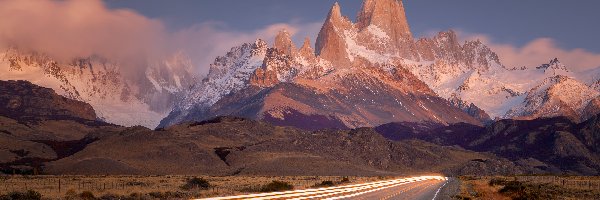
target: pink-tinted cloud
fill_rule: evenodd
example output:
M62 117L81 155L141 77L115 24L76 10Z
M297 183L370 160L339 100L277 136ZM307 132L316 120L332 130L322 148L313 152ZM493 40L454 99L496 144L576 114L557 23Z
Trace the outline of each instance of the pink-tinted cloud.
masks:
M295 23L283 23L275 24L249 32L244 32L229 30L218 23L213 22L209 23L202 23L180 31L173 35L173 41L175 46L181 47L200 63L200 73L207 73L208 67L214 60L218 56L222 56L233 47L238 46L244 43L250 43L260 38L266 40L269 44L273 44L273 39L280 30L285 29L291 34L296 44L300 45L303 38L309 36L314 37L320 29L322 23L307 23L303 24Z
M470 34L459 31L459 35L466 40L473 40L478 39L488 46L498 54L503 64L509 68L525 66L532 67L536 67L549 62L550 59L557 58L564 64L574 71L580 72L600 67L600 54L591 52L584 49L565 49L558 46L556 41L550 38L540 38L533 40L522 46L518 46L510 44L504 44L495 42L490 36L483 34Z
M164 29L161 21L149 19L132 11L123 9L108 10L100 0L37 1L9 1L0 1L0 45L9 46L16 46L21 49L43 52L58 59L71 59L75 57L83 57L97 54L119 61L137 58L142 55L158 54L164 39Z
M161 59L179 51L187 53L200 73L204 74L216 56L223 55L232 47L261 38L270 41L280 29L286 29L297 37L295 41L301 41L300 37L316 35L321 23L287 23L275 24L249 32L236 31L216 22L198 24L182 30L168 31L162 21L155 19L151 19L134 11L126 9L108 9L101 0L73 0L57 1L43 0L31 1L9 0L0 2L0 48L4 47L15 46L20 49L44 53L60 60L67 61L77 57L85 57L93 55L98 55L121 63L125 71L135 72L146 66L148 61L155 59Z

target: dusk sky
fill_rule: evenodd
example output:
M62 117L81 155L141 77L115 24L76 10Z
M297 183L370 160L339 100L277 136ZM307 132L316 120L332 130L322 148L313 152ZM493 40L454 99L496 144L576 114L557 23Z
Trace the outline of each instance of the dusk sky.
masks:
M101 55L118 61L140 65L138 61L150 58L168 57L176 52L183 52L190 57L193 63L201 74L207 74L209 66L217 56L223 55L231 48L260 38L271 42L278 31L285 28L291 33L298 47L306 36L311 37L312 45L334 0L307 0L297 1L285 0L177 0L173 1L153 0L65 0L61 1L0 1L0 45L7 43L47 53L54 57L67 59L74 56ZM476 0L404 0L407 16L415 37L430 37L440 31L454 29L462 40L480 39L497 53L505 66L512 67L529 66L536 67L556 57L576 71L594 69L600 65L600 46L597 38L600 33L600 27L596 25L599 15L600 0L581 0L569 2L562 0L546 0L542 1L524 0L487 1ZM341 0L342 13L354 20L363 1L357 0Z
M494 41L519 45L523 45L537 38L546 37L555 39L562 48L584 48L594 52L600 52L600 43L597 38L600 33L600 26L595 25L600 18L600 1L594 0L579 0L575 1L555 0L507 0L503 1L479 0L404 0L409 22L416 36L422 36L434 31L455 29L471 33L485 34L493 37ZM284 23L295 22L299 23L322 22L334 0L304 0L300 1L262 0L243 1L239 0L200 1L192 0L169 1L157 0L107 0L108 5L113 8L129 8L149 17L163 19L170 29L184 28L199 23L210 21L222 22L228 28L236 30L250 31L276 23ZM341 0L342 12L354 20L362 2L358 0Z

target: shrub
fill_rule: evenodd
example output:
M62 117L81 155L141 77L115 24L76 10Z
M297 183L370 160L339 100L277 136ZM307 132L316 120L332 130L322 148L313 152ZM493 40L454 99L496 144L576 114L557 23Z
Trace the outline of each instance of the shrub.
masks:
M508 183L505 180L497 178L493 178L489 181L489 185L492 186L501 185L505 185Z
M0 200L40 200L42 195L41 194L37 192L32 190L29 190L25 192L12 192L6 195L4 195L0 196Z
M205 190L210 188L210 185L208 181L204 179L195 177L191 179L188 179L186 183L180 188L187 190L193 189L195 188Z
M270 183L265 185L261 188L260 192L273 192L282 191L291 190L294 188L293 185L290 184L286 182L278 181L273 181Z
M186 194L183 193L178 191L176 192L166 191L168 192L151 192L146 195L152 197L150 198L159 199L170 199L181 198L186 197Z
M90 191L85 191L79 194L79 198L86 200L95 200L96 198L94 194Z
M135 193L132 193L129 195L130 196L124 199L131 200L140 200L144 199L144 195L143 194L134 192Z
M454 197L453 195L453 199L460 200L471 200L471 198L469 197L467 197L459 195L455 195Z
M149 196L153 198L160 199L166 198L165 194L161 192L152 192L148 193Z
M119 195L113 194L104 194L104 195L99 198L99 199L104 200L110 200L121 199L125 199L124 197Z
M322 181L321 183L317 184L316 184L312 187L330 187L335 185L336 184L332 181Z
M339 182L342 183L349 183L350 181L348 177L342 177L341 181Z

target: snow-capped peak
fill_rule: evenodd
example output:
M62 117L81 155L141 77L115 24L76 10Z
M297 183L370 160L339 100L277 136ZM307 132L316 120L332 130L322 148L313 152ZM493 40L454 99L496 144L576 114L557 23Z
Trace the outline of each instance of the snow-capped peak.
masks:
M553 76L556 75L566 75L570 72L566 66L560 62L558 58L553 58L555 59L550 60L550 62L546 64L542 64L541 66L536 67L536 69L542 70L546 73Z

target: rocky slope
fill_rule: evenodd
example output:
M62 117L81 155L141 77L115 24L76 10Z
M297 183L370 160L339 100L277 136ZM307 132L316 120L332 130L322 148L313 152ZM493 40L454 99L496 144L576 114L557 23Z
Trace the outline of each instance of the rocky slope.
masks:
M53 89L63 96L75 100L83 101L92 105L98 118L107 122L128 126L140 125L155 128L159 121L166 116L173 106L176 94L188 87L195 82L190 63L186 57L182 54L175 55L162 61L154 63L149 63L147 67L142 68L142 75L138 74L131 76L124 74L125 68L135 68L135 66L123 66L118 63L114 63L109 60L95 56L87 58L75 58L68 62L60 61L39 53L24 51L14 48L10 48L0 51L0 80L26 80Z
M465 124L456 124L448 126L437 124L421 124L399 123L385 124L375 129L387 138L395 140L420 139L443 145L457 145L470 150L481 152L490 152L509 159L514 162L551 173L559 173L596 175L600 174L600 153L597 146L599 139L598 119L600 115L595 115L588 120L578 124L564 117L529 120L501 120L486 127L482 127Z
M274 126L269 123L233 117L224 117L198 122L180 124L164 129L151 130L140 126L127 128L92 120L94 112L88 109L91 105L61 97L49 89L39 87L23 81L1 82L1 100L19 98L23 94L28 94L22 102L44 102L46 107L22 112L0 113L0 173L88 174L154 174L259 175L395 175L407 173L440 172L451 175L473 175L555 173L597 174L598 165L600 117L595 117L581 124L576 124L564 119L550 119L531 121L501 121L484 128L464 123L447 126L433 122L426 124L404 122L401 126L391 126L386 130L401 131L382 135L382 129L363 128L348 130L331 130L309 131L288 127ZM5 107L13 109L15 104L6 103ZM389 141L390 136L402 136Z
M130 128L118 134L107 136L92 144L82 151L71 157L48 163L46 171L50 173L85 174L196 174L229 175L346 175L350 174L363 175L390 174L422 171L423 166L436 166L426 169L433 171L461 172L464 166L476 159L490 159L509 166L498 171L489 170L484 167L479 173L512 173L516 171L523 172L521 168L505 160L491 156L449 147L443 147L420 141L390 142L371 129L360 129L344 131L323 131L309 132L297 129L278 127L259 122L237 118L218 118L213 120L199 123L190 123L174 126L158 132L139 128ZM131 145L142 146L146 148L130 150Z
M64 97L57 94L51 89L38 86L25 81L0 81L0 171L7 173L27 173L40 172L41 166L46 162L66 157L84 148L87 144L95 140L91 138L86 138L86 135L99 131L109 131L120 127L96 121L96 114L91 105Z
M96 120L96 115L92 107L88 104L66 98L57 94L51 89L38 86L25 81L0 81L0 109L0 115L23 120L30 119L59 118L67 118L91 120Z
M309 131L294 128L274 126L267 123L239 118L223 117L201 122L180 124L166 129L152 130L140 126L128 128L92 120L94 112L89 104L75 101L59 96L50 89L39 87L23 81L0 82L0 88L10 88L2 92L2 99L13 99L24 93L28 94L24 102L44 102L48 108L20 112L0 113L0 172L5 173L84 174L170 174L247 175L379 175L415 172L433 172L487 174L526 173L531 171L502 158L453 147L446 147L416 140L396 142L386 139L372 129ZM480 159L494 161L473 169L473 163ZM6 104L12 109L14 104Z

